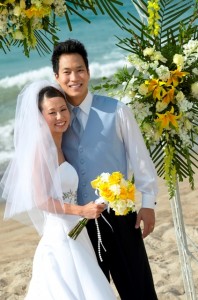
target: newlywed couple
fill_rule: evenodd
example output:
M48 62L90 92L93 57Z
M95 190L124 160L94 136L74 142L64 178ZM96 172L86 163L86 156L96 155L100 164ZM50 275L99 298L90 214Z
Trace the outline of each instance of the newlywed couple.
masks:
M140 132L130 109L122 103L114 99L103 96L93 95L87 90L90 77L87 53L83 44L76 40L68 40L57 45L54 49L52 57L52 64L57 84L53 84L47 81L37 81L24 88L18 96L16 111L14 137L15 152L2 180L3 191L2 195L6 200L5 218L19 217L26 211L35 227L42 236L34 256L32 276L25 300L111 300L116 299L109 282L111 276L122 300L157 300L150 268L144 245L143 239L153 231L155 222L155 215L154 210L157 192L156 173ZM127 178L129 170L134 173L136 187L142 194L142 206L138 213L131 213L125 216L115 216L114 211L106 212L104 204L95 204L96 195L90 184L93 179L103 172L112 172L119 171ZM80 217L85 217L89 219L87 226L75 240L69 237L68 233L77 223ZM75 132L72 125L76 119L73 111L73 107L80 107L77 116L83 131L81 135ZM97 219L103 244L106 249L101 249L101 260L98 253L98 239L95 219ZM139 227L143 221L143 233ZM107 222L101 216L101 212L105 218Z

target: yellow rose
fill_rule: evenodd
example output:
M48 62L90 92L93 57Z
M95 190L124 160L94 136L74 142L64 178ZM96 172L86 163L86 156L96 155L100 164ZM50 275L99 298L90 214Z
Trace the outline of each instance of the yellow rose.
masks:
M123 175L119 172L114 172L110 175L109 179L109 183L112 184L116 184L120 183L121 178L123 178Z
M91 181L91 184L92 188L97 189L99 187L100 181L101 181L99 175L95 180Z
M127 194L127 199L134 200L135 198L135 187L132 183L128 189Z
M129 197L126 196L128 195L127 190L128 189L124 186L122 186L120 190L120 199L125 200Z
M107 184L103 184L103 185L100 190L100 196L106 200L110 202L113 201L114 201L115 197L114 192L109 189Z

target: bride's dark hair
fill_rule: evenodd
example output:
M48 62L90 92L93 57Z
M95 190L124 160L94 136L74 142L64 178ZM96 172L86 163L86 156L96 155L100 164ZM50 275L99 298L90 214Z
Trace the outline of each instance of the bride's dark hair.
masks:
M52 86L48 86L43 88L39 91L38 98L38 107L41 112L42 112L42 105L44 98L49 98L60 97L64 99L66 101L65 95L59 90Z

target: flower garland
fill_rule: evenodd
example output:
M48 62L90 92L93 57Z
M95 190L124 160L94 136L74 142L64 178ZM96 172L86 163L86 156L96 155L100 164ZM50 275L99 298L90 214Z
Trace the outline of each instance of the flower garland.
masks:
M139 21L133 20L129 21L139 30L139 35L127 27L127 31L132 33L132 39L125 39L120 42L124 44L124 50L128 46L130 53L127 57L127 66L117 72L112 80L107 80L105 84L95 87L95 89L103 89L110 91L110 95L116 96L121 99L125 97L130 105L143 134L147 146L158 171L158 175L163 177L167 182L170 198L174 196L177 178L181 181L188 176L192 189L194 188L193 169L198 167L198 154L197 156L198 136L198 52L197 25L195 21L198 16L198 1L196 0L194 6L195 10L185 25L182 21L178 21L176 16L178 11L178 19L180 18L183 7L179 0L175 2L176 9L170 5L170 1L151 0L146 3L142 1L148 11L143 11L147 16L148 25L139 26ZM172 13L176 25L163 29L164 19L169 19ZM191 10L193 0L185 5ZM166 1L167 3L167 16L166 13ZM174 31L174 26L178 29ZM137 4L138 1L132 1Z
M8 45L15 41L21 41L26 49L36 47L37 41L35 34L35 30L39 30L43 29L47 32L55 32L54 23L53 19L55 15L61 17L63 16L66 10L65 0L15 0L6 0L0 2L0 34L1 40L6 39Z
M82 20L91 24L90 15L85 12L90 12L94 15L102 14L106 13L120 28L126 21L125 17L121 14L119 8L124 4L120 1L110 0L97 1L91 0L83 0L79 1L75 0L0 0L0 48L6 53L12 49L12 46L22 47L24 53L28 58L31 51L35 50L40 54L51 53L50 44L55 45L59 39L57 32L60 31L57 21L59 17L65 19L66 30L72 31L72 22L71 17L75 15Z

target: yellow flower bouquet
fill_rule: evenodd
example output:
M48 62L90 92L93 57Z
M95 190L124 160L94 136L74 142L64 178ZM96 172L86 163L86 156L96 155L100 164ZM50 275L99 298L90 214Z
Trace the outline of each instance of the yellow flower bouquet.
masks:
M91 186L95 189L96 193L99 197L96 201L96 203L107 203L107 209L112 209L116 215L125 215L136 210L135 205L135 188L134 184L130 181L125 179L122 173L118 172L110 173L103 173L91 182ZM86 225L88 221L88 218L84 218L78 222L78 223L68 234L71 238L76 239L79 234Z
M130 211L133 212L135 211L135 187L133 183L131 181L124 179L123 175L119 172L114 172L111 174L107 173L103 173L94 180L91 183L92 187L96 190L96 193L99 197L99 199L107 204L107 206L114 210L116 215L125 215L129 213Z

